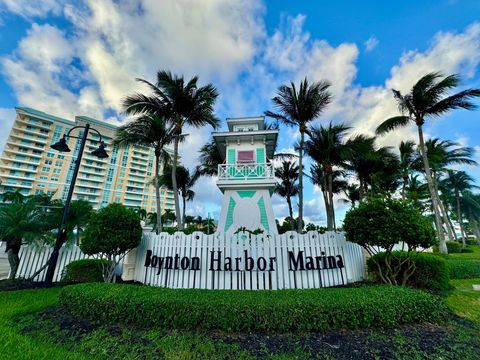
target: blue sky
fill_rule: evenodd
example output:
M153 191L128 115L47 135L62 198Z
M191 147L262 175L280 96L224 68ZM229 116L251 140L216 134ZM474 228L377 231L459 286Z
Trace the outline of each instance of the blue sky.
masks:
M152 80L157 69L167 69L190 76L198 74L201 82L213 82L222 92L216 108L219 118L257 115L270 108L270 99L279 85L308 76L310 80L329 79L336 99L320 119L321 123L344 122L354 127L353 133L370 133L384 119L397 113L390 88L407 91L420 76L429 71L461 74L466 87L480 87L480 3L474 0L406 1L392 3L387 1L258 1L248 0L170 1L140 0L118 1L107 0L97 1L46 0L39 2L24 0L0 0L0 149L4 143L14 116L13 106L24 105L65 117L87 115L115 123L124 121L120 111L120 99L128 93L143 89L133 80L136 76ZM480 149L480 112L457 111L445 117L428 123L427 135L453 140ZM197 196L189 211L204 216L209 212L218 213L221 196L213 179L202 179L196 188ZM306 190L306 214L308 219L321 224L325 217L320 193L309 184ZM191 136L183 151L184 163L191 168L196 164L195 151L209 138L210 128L190 132ZM402 139L415 138L414 128L408 128L380 139L378 144L395 146ZM279 149L290 150L297 134L293 129L281 128ZM287 210L283 200L274 197L274 211L279 218L285 216ZM480 175L478 168L467 168L478 180ZM347 206L338 204L340 217Z

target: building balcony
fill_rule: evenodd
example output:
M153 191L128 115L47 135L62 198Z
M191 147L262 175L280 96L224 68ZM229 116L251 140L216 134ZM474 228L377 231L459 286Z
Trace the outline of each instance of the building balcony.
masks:
M3 156L2 158L1 156L1 160L5 162L16 162L24 164L40 166L40 160L38 159L21 159L11 158ZM19 152L7 151L10 152L19 154L24 155L24 154Z
M31 182L35 181L35 177L31 176L14 175L10 174L0 174L0 175L1 178L12 179L24 180L33 181Z
M38 169L31 169L23 167L21 167L10 165L0 165L1 168L4 169L19 171L31 173L37 173Z
M17 122L28 125L36 127L47 130L50 130L50 126L44 125L41 123L35 123L28 120L20 119L22 118L17 118L16 121Z
M218 167L218 179L217 184L220 188L239 187L237 186L248 187L255 187L260 186L269 188L275 186L276 182L273 163L238 163L236 164L220 164Z
M7 141L7 144L12 146L19 147L23 147L35 150L38 150L43 152L45 149L42 147L38 147L27 144L25 144L18 142ZM25 155L31 155L28 153L21 153ZM30 139L31 141L35 142L34 140Z
M32 138L37 137L43 138L41 139L37 139L35 138L36 141L45 142L45 144L47 140L46 140L49 136L48 134L42 133L38 131L31 130L26 128L15 126L13 126L13 129L24 133L33 135L35 137L26 136L26 138L34 139Z

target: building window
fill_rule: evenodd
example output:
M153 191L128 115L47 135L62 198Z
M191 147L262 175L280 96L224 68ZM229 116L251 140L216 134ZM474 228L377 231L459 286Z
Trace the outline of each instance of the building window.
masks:
M56 161L55 166L60 167L58 166L62 166L62 162L60 161Z
M237 162L240 163L253 163L254 161L254 151L252 150L239 150L237 153Z
M47 165L51 165L52 163L52 161L50 160L45 160L45 164Z
M54 169L53 172L55 174L60 174L61 170L59 169Z
M53 181L58 181L58 177L51 177L50 180Z
M54 156L54 153L49 153L51 152L47 153L47 157L50 158L54 158L55 154Z

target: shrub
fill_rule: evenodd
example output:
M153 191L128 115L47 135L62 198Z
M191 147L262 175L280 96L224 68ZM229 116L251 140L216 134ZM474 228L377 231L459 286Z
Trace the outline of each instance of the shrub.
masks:
M467 245L472 246L479 245L479 244L476 239L467 239L466 242Z
M471 248L470 248L466 247L468 248L463 248L461 249L461 253L474 253L474 250Z
M62 277L62 281L69 282L87 283L88 282L104 282L104 269L110 267L110 262L105 259L83 259L70 262L64 269L64 273Z
M343 226L347 240L361 245L372 257L374 263L377 258L373 255L384 251L383 265L378 264L377 268L379 277L384 283L405 286L415 269L415 264L408 255L403 262L392 262L392 250L395 245L402 242L407 245L408 252L421 248L428 248L436 243L435 231L430 220L420 214L417 208L410 203L389 198L372 198L364 202L361 202L358 207L348 211L345 217Z
M60 303L72 314L93 320L158 328L168 330L215 330L241 332L247 331L290 332L319 331L336 328L392 327L407 323L430 322L438 322L443 320L448 311L440 298L415 289L395 287L387 285L355 288L337 288L300 290L254 291L179 289L158 288L143 286L108 284L82 284L63 288L60 297Z
M110 261L111 266L104 274L104 278L106 282L111 281L114 277L114 271L117 264L129 251L139 245L142 237L142 229L139 218L134 211L120 204L115 203L107 206L101 209L91 217L90 221L84 233L80 246L81 250L88 255L98 254Z
M447 241L446 243L447 249L449 254L457 253L461 253L462 251L462 245L460 242L454 241Z
M449 275L451 279L463 279L480 278L480 260L473 260L451 259L447 259L447 266L449 270Z
M443 258L431 254L411 252L395 251L392 254L392 263L395 267L408 266L407 258L411 259L414 265L414 274L408 278L406 285L418 288L439 291L449 289L449 271L446 262ZM377 264L385 268L386 253L384 252L375 255L367 260L367 265L369 273L373 276L373 280L377 282L382 282ZM404 272L402 268L398 275L397 284L402 282L401 276Z

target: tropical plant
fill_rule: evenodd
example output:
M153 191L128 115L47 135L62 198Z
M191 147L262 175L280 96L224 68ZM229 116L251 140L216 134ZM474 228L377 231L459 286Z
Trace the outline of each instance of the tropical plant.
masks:
M147 218L147 211L145 209L138 207L132 210L137 214L141 221L142 220L146 220Z
M419 180L419 174L410 176L408 180L406 186L404 186L403 190L405 194L405 198L411 201L421 212L425 212L425 202L429 197L428 185L425 183Z
M219 120L214 116L213 109L218 93L215 87L211 84L201 87L197 85L198 79L197 75L185 83L183 76L174 75L168 71L158 71L156 84L154 84L142 79L136 79L147 85L153 93L151 95L135 94L127 97L123 103L126 112L130 114L144 114L165 118L172 127L172 132L174 148L172 167L172 185L175 202L175 208L179 230L183 230L183 225L181 221L180 208L178 194L177 177L178 155L179 143L181 139L184 126L199 127L209 125L216 129L219 124Z
M99 210L91 219L85 230L83 239L79 246L83 252L88 255L93 255L98 254L107 260L108 265L104 270L104 278L105 282L115 281L115 268L130 250L137 247L140 243L142 235L142 228L137 214L132 210L121 204L113 203Z
M469 191L464 191L460 199L460 206L462 210L469 222L475 235L478 244L480 245L480 228L479 224L480 216L480 194L474 194Z
M0 208L0 239L6 242L6 250L10 267L10 279L14 279L16 275L19 263L19 252L23 243L32 244L39 244L51 242L52 238L49 234L51 221L47 221L48 214L44 212L41 208L37 206L35 199L29 199L21 203L17 202L13 202Z
M314 160L317 165L314 169L313 175L322 175L315 178L321 183L315 183L324 189L324 200L326 208L327 218L327 229L330 231L334 229L334 208L333 197L334 167L344 167L347 156L347 148L343 140L347 132L351 128L342 124L336 125L330 123L328 127L311 127L308 131L309 138L305 143L305 152Z
M342 191L344 192L346 199L340 199L342 202L346 203L350 203L352 208L354 208L357 202L359 202L360 198L360 193L359 186L355 184L348 184Z
M26 197L26 196L21 193L20 190L17 189L16 191L8 191L1 194L2 202L15 203L22 203L25 201Z
M177 224L183 223L186 216L186 203L194 198L195 193L192 189L198 179L198 176L190 174L190 171L186 168L182 166L178 166L176 174L176 183L178 187L178 191L182 198L182 217L177 219ZM163 186L170 190L174 191L174 187L171 176L173 169L170 165L164 168L164 172L159 181L161 186ZM177 230L181 230L180 228Z
M223 159L218 149L214 139L212 139L200 148L200 155L198 159L199 164L196 168L195 173L199 176L210 176L210 177L218 175L218 165L223 163Z
M445 238L442 229L442 221L440 213L438 192L435 190L427 154L423 133L423 126L427 118L432 117L438 117L454 109L461 108L471 110L475 108L475 106L471 99L480 96L480 89L467 89L449 96L445 96L450 90L457 87L460 82L460 77L456 75L443 76L440 72L432 72L422 77L413 87L408 93L404 95L398 90L393 90L394 96L398 104L399 109L402 115L393 117L386 120L376 128L377 134L384 134L397 128L405 126L412 122L417 126L419 141L419 147L422 157L426 178L430 193L437 231L440 242L439 249L441 253L447 253Z
M299 220L297 226L297 231L301 233L303 224L303 157L305 138L309 124L320 115L333 98L329 91L330 83L326 81L315 82L310 85L306 78L300 83L298 91L293 81L289 86L283 85L278 88L276 96L272 100L277 113L266 111L265 115L270 116L288 126L298 127L300 133L298 167L299 165L299 190L298 194L299 200L298 214Z
M286 199L289 211L290 218L293 218L293 211L291 202L291 198L298 194L298 186L297 182L299 175L298 171L299 167L295 163L290 161L285 160L281 162L281 166L275 168L275 176L280 180L277 184L275 188L275 193L282 197Z
M160 187L159 181L161 162L164 167L170 157L169 153L165 150L165 146L172 142L173 138L173 127L167 124L165 117L157 113L150 112L144 113L135 110L138 108L128 106L129 102L125 100L124 106L125 112L132 114L141 114L132 121L118 128L114 141L115 145L124 147L132 145L141 145L154 148L155 160L154 182L156 197L157 219L155 223L155 229L157 234L162 231L161 212ZM143 95L136 94L127 99L134 99L143 97Z
M448 189L453 192L456 202L456 206L457 216L461 231L461 235L463 247L466 247L465 231L463 221L462 211L460 197L463 192L468 191L474 188L479 188L473 184L473 178L463 171L448 170L446 178L442 180L445 189Z

